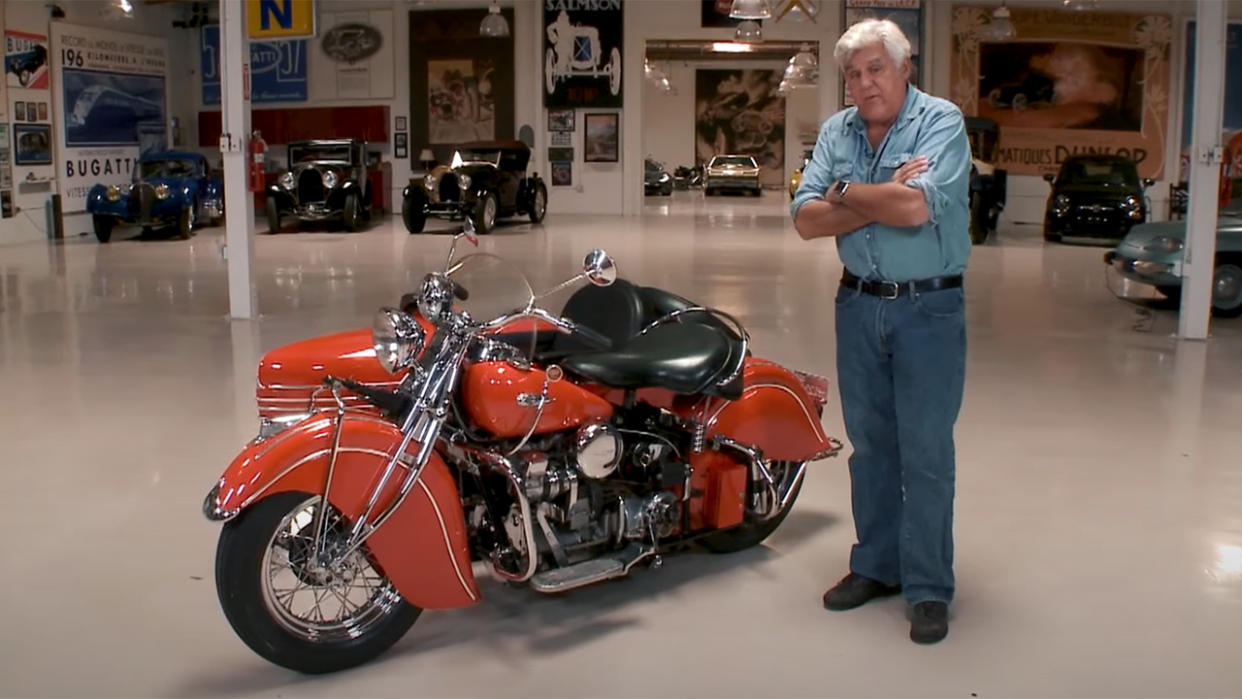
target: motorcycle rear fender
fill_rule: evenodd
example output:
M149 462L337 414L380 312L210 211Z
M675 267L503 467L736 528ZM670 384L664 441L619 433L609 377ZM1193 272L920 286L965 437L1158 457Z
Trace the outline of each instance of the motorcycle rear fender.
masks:
M745 364L742 397L731 401L717 399L709 406L706 424L708 438L718 435L762 449L765 459L798 462L819 459L832 453L839 447L827 438L820 421L820 405L813 399L800 379L792 372L774 363L750 357Z
M365 544L377 565L409 603L425 609L448 609L472 605L480 599L472 569L464 518L457 486L445 462L435 451L407 498ZM320 413L307 418L273 438L252 443L233 460L203 505L209 520L227 520L243 515L245 509L264 497L287 490L323 494L335 429L336 413ZM365 509L367 499L403 434L390 422L363 415L346 415L328 501L352 521ZM375 515L391 502L409 469L401 462L381 495ZM405 460L411 460L419 445L410 443Z

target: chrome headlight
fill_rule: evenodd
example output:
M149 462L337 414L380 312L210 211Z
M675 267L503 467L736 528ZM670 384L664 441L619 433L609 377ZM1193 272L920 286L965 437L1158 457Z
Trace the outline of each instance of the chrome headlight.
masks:
M383 308L377 314L373 322L372 337L377 360L384 369L390 373L395 373L413 364L425 346L426 333L422 326L409 314L394 308Z
M420 314L434 324L439 324L447 320L451 312L453 293L453 284L444 274L432 273L425 276L420 292L417 304Z
M294 188L295 182L295 178L293 172L289 171L282 174L278 179L278 183L282 188L290 190Z
M1123 208L1129 215L1133 219L1139 219L1143 218L1143 210L1142 201L1136 197L1132 196L1128 196L1123 203Z
M424 188L429 191L435 191L438 181L438 177L435 175L429 175L425 177L423 184Z
M1071 203L1069 197L1063 194L1055 197L1053 201L1053 209L1055 214L1063 215L1069 212Z
M665 173L660 176L659 181L662 182L668 182L670 179L669 174Z
M1184 245L1184 241L1180 239L1168 236L1160 236L1143 245L1143 250L1152 252L1173 253L1177 252L1183 249Z
M462 190L468 190L472 184L472 180L469 175L465 174L460 174L458 177L459 188Z
M113 202L119 201L121 192L119 188L115 186L109 186L106 191L106 197L108 201Z
M166 184L161 184L156 186L155 190L155 194L158 200L162 200L167 199L169 195L170 191Z
M336 172L332 170L326 170L322 175L322 181L325 188L330 190L335 188L339 181L339 178Z

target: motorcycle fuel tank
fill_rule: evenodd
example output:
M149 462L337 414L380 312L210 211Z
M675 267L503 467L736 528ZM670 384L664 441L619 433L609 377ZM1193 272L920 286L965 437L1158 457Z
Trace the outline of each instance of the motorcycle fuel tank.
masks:
M504 438L519 438L526 435L537 416L538 421L533 434L542 434L564 430L611 417L615 408L605 399L562 378L560 367L521 369L502 361L476 363L468 368L462 380L462 398L469 420L496 436ZM543 413L539 412L539 404L543 403ZM548 392L544 397L545 384Z

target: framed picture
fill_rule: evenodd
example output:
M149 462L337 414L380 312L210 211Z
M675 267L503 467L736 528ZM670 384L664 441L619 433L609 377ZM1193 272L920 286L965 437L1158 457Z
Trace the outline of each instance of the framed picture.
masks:
M404 116L397 116L395 119L395 131L400 132L408 130L407 125L407 118Z
M570 132L555 131L550 133L550 146L573 146L573 134Z
M19 165L52 165L51 134L51 125L37 125L23 124L14 126L14 164Z
M573 148L554 147L548 149L548 160L551 162L557 162L572 161L574 158Z
M394 157L398 159L403 159L408 157L408 134L404 132L398 132L394 134Z
M48 105L46 102L38 102L38 121L47 121L49 116Z
M551 162L551 181L553 186L572 186L572 162L568 161L559 161L557 162Z
M25 107L26 103L21 101L16 101L14 104L14 122L22 122L26 120L25 115L26 111Z
M615 113L587 113L584 118L585 141L584 142L584 162L619 162L619 115Z
M575 109L548 109L548 130L554 132L573 132L575 129Z

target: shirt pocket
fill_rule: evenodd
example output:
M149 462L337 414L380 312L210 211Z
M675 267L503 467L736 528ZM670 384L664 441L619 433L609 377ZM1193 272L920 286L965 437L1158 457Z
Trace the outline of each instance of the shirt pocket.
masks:
M904 164L916 157L914 153L906 152L902 152L896 154L886 155L881 158L876 171L874 183L883 183L891 180L896 170Z

